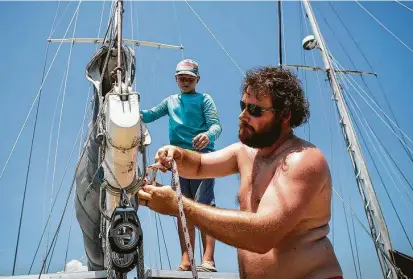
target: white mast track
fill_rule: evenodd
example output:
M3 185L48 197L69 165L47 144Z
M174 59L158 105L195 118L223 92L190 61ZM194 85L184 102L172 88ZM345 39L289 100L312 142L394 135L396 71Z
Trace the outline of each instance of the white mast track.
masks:
M131 44L137 46L145 46L162 48L179 49L184 49L183 45L177 46L179 45L173 45L154 42L129 39L122 39L123 44ZM47 42L58 43L96 43L94 44L101 43L110 43L110 39L94 38L79 38L57 39L53 39L49 38Z

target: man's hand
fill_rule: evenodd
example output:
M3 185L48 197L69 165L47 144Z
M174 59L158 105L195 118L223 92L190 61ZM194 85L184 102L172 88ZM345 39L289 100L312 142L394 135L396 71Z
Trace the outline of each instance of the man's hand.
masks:
M178 216L178 201L176 193L170 186L157 187L150 185L146 185L138 192L139 198L139 204L146 206L155 211L162 214L167 215Z
M155 156L155 162L159 163L165 168L158 168L163 172L165 172L172 167L172 160L175 160L178 164L178 161L182 159L183 155L182 154L182 150L179 148L175 146L168 145L163 147L158 150Z
M208 135L204 133L201 133L194 137L192 141L193 143L193 147L198 150L202 150L204 148L208 145L210 141Z

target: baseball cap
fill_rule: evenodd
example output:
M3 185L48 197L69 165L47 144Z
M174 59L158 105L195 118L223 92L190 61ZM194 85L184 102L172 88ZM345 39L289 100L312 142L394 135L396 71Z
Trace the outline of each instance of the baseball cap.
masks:
M184 74L191 75L197 77L199 76L199 68L198 63L193 60L189 59L184 59L177 64L175 76Z

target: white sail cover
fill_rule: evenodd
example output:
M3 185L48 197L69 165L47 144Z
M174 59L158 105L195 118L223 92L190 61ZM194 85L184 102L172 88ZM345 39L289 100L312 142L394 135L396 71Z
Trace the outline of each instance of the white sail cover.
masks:
M100 229L100 222L99 199L100 187L103 181L116 188L124 188L136 183L137 156L140 148L150 143L150 135L140 120L139 107L139 94L131 92L131 86L133 82L135 73L135 58L133 48L122 46L122 57L123 79L121 84L123 93L129 93L127 100L122 100L119 95L112 94L119 92L119 87L115 86L116 74L113 70L117 67L117 49L108 56L109 47L103 45L93 57L86 68L86 77L94 85L95 99L92 118L89 124L88 131L90 138L86 145L86 151L80 162L76 177L76 216L83 233L85 249L88 260L88 270L104 270L104 255L99 237ZM99 131L103 131L105 140L104 161L99 169L99 153L100 141L97 136ZM97 116L100 112L103 118ZM101 102L104 107L99 107Z

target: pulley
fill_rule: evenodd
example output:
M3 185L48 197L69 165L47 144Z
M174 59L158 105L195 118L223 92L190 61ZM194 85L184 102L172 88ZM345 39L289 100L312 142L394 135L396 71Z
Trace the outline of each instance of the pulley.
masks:
M114 270L120 273L127 273L137 266L137 264L139 259L138 254L136 251L132 253L124 254L120 254L112 251L111 253L112 267Z
M109 232L109 242L113 251L120 253L130 253L136 250L138 246L142 240L142 231L140 227L134 219L129 216L125 221L124 218L118 218L112 225Z

